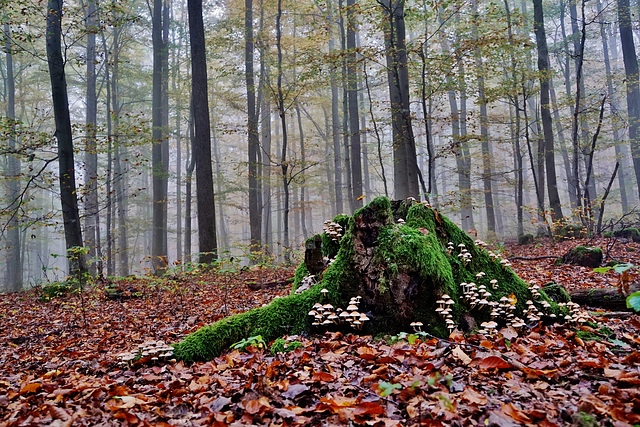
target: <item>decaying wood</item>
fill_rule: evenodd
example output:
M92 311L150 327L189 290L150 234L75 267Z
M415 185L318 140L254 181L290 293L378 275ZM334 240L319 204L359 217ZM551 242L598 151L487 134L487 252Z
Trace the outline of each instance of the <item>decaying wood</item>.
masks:
M578 290L570 292L571 300L583 306L596 307L618 311L631 311L626 306L626 297L618 292L617 288L600 288L598 289L592 289ZM640 290L640 285L635 285L630 287L630 292L632 293Z
M285 286L286 285L293 282L294 278L293 277L285 280L281 280L269 282L262 283L252 282L247 282L246 285L250 290L255 291L262 289L268 289Z

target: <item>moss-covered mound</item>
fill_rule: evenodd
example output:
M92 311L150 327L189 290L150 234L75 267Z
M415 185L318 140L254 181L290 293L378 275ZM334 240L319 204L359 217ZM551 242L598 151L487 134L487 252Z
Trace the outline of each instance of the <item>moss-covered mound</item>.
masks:
M332 260L327 268L316 276L317 284L300 293L294 293L309 271L303 262L297 270L293 292L290 296L274 300L270 305L225 319L200 329L175 345L174 356L186 361L207 360L217 356L221 350L248 336L260 335L269 342L285 334L322 332L327 326L313 326L314 318L308 315L314 304L319 302L346 309L351 298L360 296L359 310L371 319L359 328L366 333L391 333L410 330L410 322L421 322L426 330L441 336L448 334L446 319L435 311L443 304L439 302L446 293L451 299L449 322L473 328L475 324L492 319L506 325L510 313L524 318L523 310L527 308L530 316L539 309L557 313L557 307L541 290L529 288L508 266L508 262L487 250L479 241L477 246L468 235L443 215L424 204L413 201L390 202L387 198L378 197L350 217L342 215L334 219L344 230L339 242L325 233L312 239L314 248L321 242L323 256ZM471 286L460 286L474 282L477 298L462 293ZM349 325L336 322L328 327L349 329ZM526 306L529 299L534 301L535 308ZM491 293L484 298L479 295L486 292ZM552 307L544 309L548 301Z
M578 246L578 247L573 248L562 257L561 261L566 264L576 265L593 268L599 267L601 265L603 258L603 253L602 249L593 247Z

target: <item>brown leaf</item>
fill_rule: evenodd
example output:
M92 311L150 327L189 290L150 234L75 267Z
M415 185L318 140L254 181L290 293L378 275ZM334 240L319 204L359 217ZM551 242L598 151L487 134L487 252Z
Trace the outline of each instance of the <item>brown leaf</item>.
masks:
M320 371L321 372L314 372L312 379L313 382L329 382L334 380L335 379L333 375L329 373Z
M511 403L502 404L502 409L503 413L514 419L516 421L522 423L531 423L532 421L530 417L526 415L523 411L517 408Z
M481 394L471 387L466 387L462 395L462 398L473 404L486 405L487 403L487 397Z
M357 349L357 352L359 356L363 359L368 360L372 360L376 358L377 356L377 352L369 347L362 346Z
M262 396L258 399L248 401L244 404L246 412L251 415L260 414L266 411L271 411L272 407L268 400L266 396Z
M43 385L39 382L32 382L23 385L20 390L20 393L34 393L39 391L42 386Z
M482 359L477 359L473 361L473 366L477 366L481 369L509 369L514 367L512 365L501 358L496 356L489 356Z
M465 365L469 365L471 363L472 359L458 346L456 346L452 351L452 353L456 359L457 359Z
M367 415L381 415L385 413L384 407L377 403L373 402L362 402L355 407L354 411L354 415L359 417Z

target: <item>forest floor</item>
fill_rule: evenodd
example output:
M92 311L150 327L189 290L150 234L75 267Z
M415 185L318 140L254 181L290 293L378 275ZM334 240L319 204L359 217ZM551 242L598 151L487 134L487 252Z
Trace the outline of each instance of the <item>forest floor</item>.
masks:
M266 283L292 277L293 268L263 268L232 273L185 275L175 278L126 278L115 283L132 297L115 301L106 299L102 282L80 292L43 301L41 288L20 294L0 295L0 426L125 425L350 425L384 426L403 425L476 425L495 426L536 425L623 426L640 424L640 315L609 315L597 309L588 309L598 327L559 325L530 327L517 334L511 328L491 337L454 333L446 340L391 337L381 338L336 333L296 338L302 346L294 351L272 355L267 349L229 350L214 361L187 366L182 363L118 365L120 355L151 339L175 343L187 334L228 315L259 306L290 292L290 285L254 291L249 289L246 282ZM617 282L615 272L597 273L585 268L565 265L556 267L551 259L513 261L513 268L523 279L560 283L568 289L611 287ZM586 243L602 247L612 259L640 264L640 244L603 241L539 242L522 247L508 244L502 248L509 256L533 257L563 254L572 247Z

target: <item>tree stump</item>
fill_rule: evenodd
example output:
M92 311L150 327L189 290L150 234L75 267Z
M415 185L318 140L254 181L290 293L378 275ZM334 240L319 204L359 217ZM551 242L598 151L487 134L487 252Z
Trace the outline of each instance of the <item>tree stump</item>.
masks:
M344 322L319 326L310 313L314 304L319 303L346 310L353 297L359 301L359 312L367 315L369 321L356 327L359 332L371 334L411 331L411 323L420 322L428 332L445 338L455 325L474 325L491 319L492 304L503 306L502 314L494 314L495 320L504 325L507 321L505 309L520 317L529 300L542 310L543 300L551 304L547 314L558 313L558 307L544 292L529 288L510 268L507 261L488 251L481 242L474 243L471 237L438 211L412 200L392 202L380 196L350 217L342 215L334 219L345 231L339 242L322 235L308 240L310 253L305 257L313 266L302 263L297 270L293 293L289 297L275 299L270 305L224 319L191 334L174 347L174 356L185 361L209 360L234 343L250 336L260 335L268 342L285 334L320 333L327 329L355 330ZM300 293L294 293L305 276L318 266L318 242L323 256L332 259L328 267L316 275L319 283ZM483 302L469 291L471 283L486 296ZM450 310L448 318L440 314L443 300L451 301L446 306Z
M572 249L561 258L562 263L582 266L584 267L595 268L601 265L603 258L603 251L599 248L579 246Z

